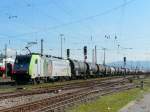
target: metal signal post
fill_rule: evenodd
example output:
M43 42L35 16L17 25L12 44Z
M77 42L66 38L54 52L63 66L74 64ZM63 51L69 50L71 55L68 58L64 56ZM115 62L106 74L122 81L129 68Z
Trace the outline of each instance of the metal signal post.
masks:
M103 64L105 67L106 61L105 63L106 57L106 48L103 48L104 52L104 57Z
M84 46L83 50L84 52L84 62L86 62L87 58L87 46Z
M61 44L61 59L63 56L63 40L65 40L65 38L63 38L64 34L60 34Z
M5 74L7 78L7 44L5 44Z
M44 40L42 38L41 40L41 56L43 56L43 44Z

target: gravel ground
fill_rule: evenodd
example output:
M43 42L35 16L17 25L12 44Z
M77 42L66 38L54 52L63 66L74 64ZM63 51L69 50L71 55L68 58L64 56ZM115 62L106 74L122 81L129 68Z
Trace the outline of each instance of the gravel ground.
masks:
M128 104L127 106L120 110L120 112L150 112L150 93L149 93L145 95L144 96L142 99L134 101Z
M72 89L74 90L69 90L61 91L60 89L59 93L50 93L42 94L34 95L24 96L12 98L1 100L0 101L0 110L4 109L5 108L9 108L19 105L26 104L27 103L36 101L48 98L59 95L70 92L80 90L78 89Z

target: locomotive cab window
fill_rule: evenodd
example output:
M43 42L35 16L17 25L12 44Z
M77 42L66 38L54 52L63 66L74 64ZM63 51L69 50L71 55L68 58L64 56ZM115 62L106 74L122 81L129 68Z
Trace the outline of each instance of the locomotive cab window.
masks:
M32 57L22 56L18 56L20 57L16 57L15 63L22 64L27 64L28 63L29 65L31 58Z

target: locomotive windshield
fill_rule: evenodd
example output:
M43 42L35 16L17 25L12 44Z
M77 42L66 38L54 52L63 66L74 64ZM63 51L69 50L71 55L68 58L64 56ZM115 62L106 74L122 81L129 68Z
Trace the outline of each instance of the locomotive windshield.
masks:
M15 71L28 71L29 66L31 58L31 56L26 55L28 56L24 55L26 56L17 56L15 61L14 68Z

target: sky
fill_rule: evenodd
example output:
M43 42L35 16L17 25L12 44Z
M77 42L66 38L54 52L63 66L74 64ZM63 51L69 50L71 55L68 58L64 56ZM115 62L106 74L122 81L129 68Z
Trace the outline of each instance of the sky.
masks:
M76 59L83 60L83 46L87 45L88 51L88 61L92 61L92 50L96 44L97 48L97 57L98 63L103 63L103 52L102 48L106 48L106 63L111 62L123 60L123 57L126 56L128 60L150 60L150 21L150 1L148 0L1 0L0 7L0 38L1 46L0 51L3 52L5 43L10 48L16 50L20 53L28 52L24 49L28 42L36 42L39 44L31 46L30 48L32 52L40 52L40 41L42 37L44 40L44 53L53 55L60 56L60 34L64 34L63 47L63 57L66 57L66 50L67 48L71 49L71 58Z

